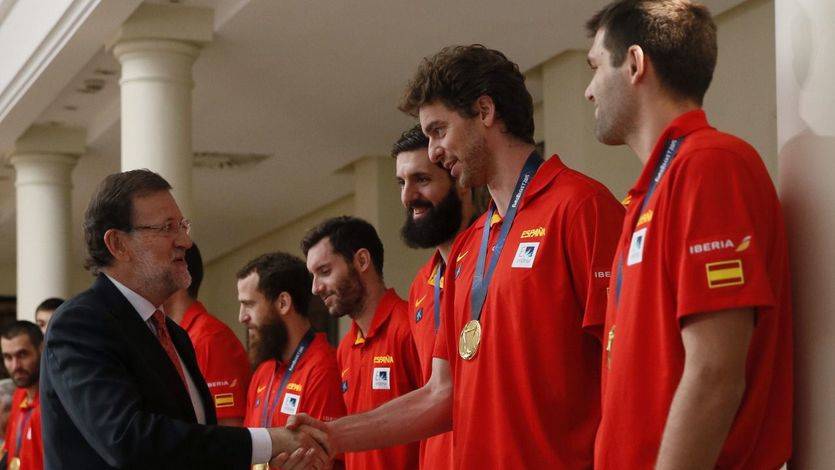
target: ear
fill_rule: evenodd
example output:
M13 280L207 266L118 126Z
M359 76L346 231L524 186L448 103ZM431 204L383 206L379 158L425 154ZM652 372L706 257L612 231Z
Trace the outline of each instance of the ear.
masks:
M642 48L637 45L631 45L627 51L625 62L628 67L628 71L630 83L634 85L643 80L648 66L646 57Z
M354 257L353 262L355 269L359 272L365 272L372 268L372 264L370 252L366 248L361 248L355 253Z
M281 292L274 302L274 306L280 315L286 315L290 312L292 305L292 299L288 292Z
M128 236L126 233L115 229L108 229L104 235L104 242L108 250L115 259L119 261L126 261L130 259L130 251L127 245L125 237Z
M474 104L475 110L479 119L485 127L490 127L494 124L496 117L496 113L495 104L491 97L486 95L483 95L478 98Z

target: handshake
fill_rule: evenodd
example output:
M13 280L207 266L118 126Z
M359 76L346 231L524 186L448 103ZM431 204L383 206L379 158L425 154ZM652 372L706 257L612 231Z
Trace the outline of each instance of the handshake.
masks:
M328 424L304 414L289 417L285 428L269 428L269 432L272 443L272 452L273 456L269 466L286 470L293 470L314 469L318 470L331 468L333 457L343 451L335 446L332 432Z

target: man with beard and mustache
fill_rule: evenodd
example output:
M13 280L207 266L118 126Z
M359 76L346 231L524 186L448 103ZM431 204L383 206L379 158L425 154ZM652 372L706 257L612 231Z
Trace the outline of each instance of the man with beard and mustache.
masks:
M307 268L313 276L312 292L322 298L331 316L340 317L347 315L353 320L351 328L339 344L337 357L341 375L341 389L348 414L367 411L419 387L422 383L420 365L407 318L408 305L393 290L386 287L383 277L383 245L374 227L366 221L353 217L343 216L327 220L309 231L302 240L301 247L307 258ZM419 446L416 442L373 451L346 453L345 458L346 468L359 470L392 469L418 469Z
M394 145L391 154L396 160L396 177L401 189L401 201L406 210L406 219L400 233L407 245L413 248L434 248L435 252L419 271L411 285L409 293L409 320L421 364L424 385L431 377L432 357L437 334L441 323L440 312L446 264L453 240L458 233L469 225L474 212L472 190L458 185L453 177L442 166L432 163L428 157L428 139L418 125L403 133ZM452 433L444 433L421 441L420 467L428 469L452 468Z
M602 417L595 448L595 469L675 469L694 468L777 469L788 460L792 452L792 317L788 247L783 214L775 187L757 151L745 141L711 127L701 104L711 83L718 56L716 25L706 7L690 0L625 0L609 3L589 20L586 27L593 40L587 59L594 73L584 95L595 105L596 138L606 145L627 145L645 166L627 197L627 212L616 254L606 317L607 350L603 364Z
M299 413L305 413L327 422L345 415L345 408L339 389L339 373L334 349L330 346L324 333L315 333L308 316L311 294L311 277L302 259L285 253L277 252L262 255L247 263L237 274L237 288L240 305L239 320L247 328L251 364L257 368L250 383L244 425L252 427L284 426L289 416Z
M211 395L197 365L195 354L187 333L163 313L161 306L173 293L188 286L191 280L185 260L185 252L191 245L189 221L183 217L166 180L149 170L134 170L108 175L96 190L85 213L83 226L88 255L87 265L97 276L91 288L64 303L53 315L46 335L40 383L45 466L49 468L94 469L247 469L253 464L263 464L281 452L296 452L300 447L316 468L325 465L327 457L310 435L281 428L245 428L217 426Z
M0 338L0 345L5 366L17 388L12 400L12 406L5 435L5 440L2 452L2 468L13 470L39 470L43 468L43 447L41 431L41 415L39 395L39 382L40 362L42 350L43 334L37 325L28 321L19 320L5 328Z
M430 380L422 388L367 413L321 424L301 415L287 424L289 428L300 422L327 432L332 452L384 447L425 438L446 431L453 430L453 467L467 469L496 468L540 468L585 469L592 466L595 433L600 419L599 388L602 328L610 268L624 209L603 185L565 166L556 155L545 161L535 152L532 100L518 67L499 51L475 45L446 48L424 61L407 89L401 109L418 117L428 139L430 160L442 163L463 186L487 186L493 200L487 213L456 237L445 270L456 274L445 281L441 325L435 347Z
M208 312L202 302L197 300L203 277L203 264L200 252L195 242L185 253L185 260L192 280L188 288L179 290L166 300L163 307L166 314L188 333L195 351L198 365L212 396L219 425L242 426L247 406L246 397L251 371L248 364L246 351L234 332L224 323Z

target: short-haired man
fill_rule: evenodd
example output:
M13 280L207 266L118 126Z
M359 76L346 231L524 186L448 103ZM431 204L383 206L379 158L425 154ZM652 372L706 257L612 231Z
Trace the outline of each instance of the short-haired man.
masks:
M35 312L36 323L44 334L46 333L46 329L51 318L55 310L57 310L64 301L64 299L52 297L45 300L38 305Z
M746 142L711 128L700 106L713 76L717 55L716 28L706 8L688 0L634 0L612 2L588 21L588 32L595 38L587 57L594 73L585 96L596 105L596 138L607 145L628 145L644 165L643 173L627 196L627 215L618 246L606 318L607 349L603 369L603 416L596 443L595 469L778 468L790 457L792 428L792 329L788 257L782 212L773 184L757 152Z
M5 328L0 336L0 343L4 364L17 388L12 401L12 407L6 430L2 456L7 468L11 470L39 470L44 468L43 455L43 446L41 430L41 413L39 395L39 377L43 338L43 334L37 325L28 321L18 320Z
M429 382L416 392L361 416L351 416L318 426L328 432L335 450L376 447L415 440L454 428L454 468L588 468L592 465L594 439L600 415L599 396L600 338L610 266L624 209L601 184L565 167L556 156L543 163L533 143L533 104L517 66L500 52L476 45L448 48L423 62L408 90L402 109L419 116L423 131L429 138L429 158L442 162L464 186L476 187L486 184L493 200L489 211L458 236L449 255L446 271L455 275L445 283L441 327ZM296 422L311 422L301 416Z
M203 266L202 257L196 243L185 251L185 260L192 280L188 288L177 290L164 304L164 310L167 316L173 320L188 333L194 348L198 365L203 376L206 381L215 406L218 424L230 426L242 426L247 407L246 398L250 375L250 370L245 349L233 331L225 324L209 313L201 302L197 300L203 277Z
M428 139L418 124L402 134L393 147L391 154L396 160L396 175L401 191L401 201L406 211L406 218L400 233L407 245L413 248L434 248L435 252L420 269L411 285L409 293L409 320L421 365L424 385L431 376L433 351L441 322L441 304L446 264L454 237L469 225L474 214L472 190L457 184L456 180L440 165L431 162L428 157ZM447 432L421 441L420 467L426 469L452 468L452 432Z
M64 303L52 318L47 334L41 378L41 398L45 463L47 468L156 468L247 469L252 464L262 464L281 451L297 453L299 448L322 453L310 436L279 428L243 428L217 426L210 393L197 365L194 351L187 334L159 309L165 300L191 282L184 255L191 244L188 219L184 219L171 193L169 182L149 170L132 170L107 176L94 194L84 216L84 230L89 258L87 264L98 275L91 288Z
M348 315L352 320L351 329L339 344L337 358L341 376L341 389L347 412L351 414L367 411L415 389L422 383L420 364L410 330L406 302L399 298L394 290L386 287L383 276L383 245L374 227L365 221L354 217L343 216L326 220L308 232L302 242L302 249L307 258L307 267L313 276L312 292L322 298L330 314L337 317ZM379 450L346 453L345 463L347 469L414 469L418 467L419 447L417 443L403 444Z
M237 272L237 291L240 304L239 321L246 326L249 339L250 358L256 370L249 385L245 426L264 427L284 426L289 416L303 412L325 422L345 415L345 408L339 388L340 382L335 350L330 346L324 333L315 333L308 315L311 296L311 276L302 260L290 254L276 252L262 255L249 262Z

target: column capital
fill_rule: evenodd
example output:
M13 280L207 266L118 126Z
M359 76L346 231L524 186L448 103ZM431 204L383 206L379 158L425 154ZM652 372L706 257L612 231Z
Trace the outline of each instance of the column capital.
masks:
M134 41L163 40L186 43L199 47L211 42L213 35L213 20L214 11L210 8L143 3L135 11L123 24L109 46L117 45Z
M17 140L9 157L10 162L14 165L14 160L20 156L41 155L73 157L75 160L86 152L86 130L78 128L49 125L34 125L25 131Z

